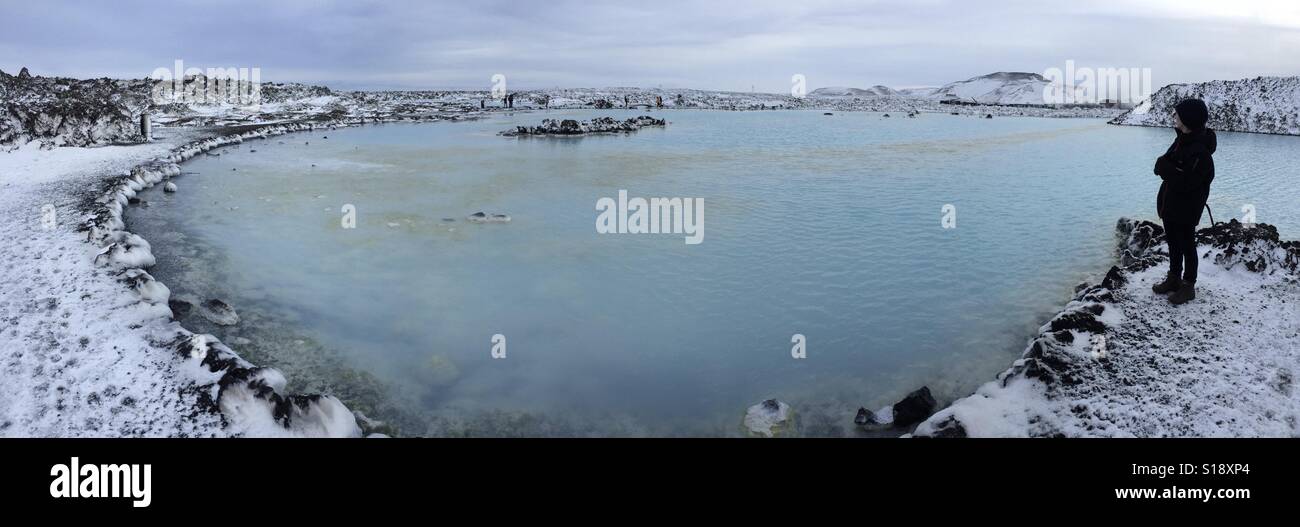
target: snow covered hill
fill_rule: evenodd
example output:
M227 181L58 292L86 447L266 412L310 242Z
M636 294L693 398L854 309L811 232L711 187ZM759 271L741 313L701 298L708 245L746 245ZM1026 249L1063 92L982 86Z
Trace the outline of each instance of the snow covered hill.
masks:
M921 87L903 88L896 90L900 95L908 97L924 98L928 98L941 88L932 86L930 87Z
M924 96L930 99L942 101L946 100L958 102L1005 105L1045 105L1044 94L1046 90L1052 83L1039 74L1019 72L997 72L947 84Z
M822 98L865 97L898 97L923 100L933 102L957 102L969 104L1000 105L1045 105L1044 92L1054 84L1041 75L1035 73L1013 72L997 72L951 83L939 87L908 88L898 90L884 86L877 86L867 89L836 87L819 88L810 93L809 97ZM1055 89L1062 89L1058 83Z
M1286 77L1261 77L1231 81L1214 81L1192 84L1174 84L1162 88L1132 110L1114 119L1111 124L1166 127L1172 126L1171 112L1178 102L1188 98L1202 98L1210 109L1209 126L1217 130L1294 135L1300 135L1300 76Z
M846 87L825 87L814 90L808 94L811 97L870 97L893 96L901 96L899 92L889 87L881 85L878 85L865 89Z

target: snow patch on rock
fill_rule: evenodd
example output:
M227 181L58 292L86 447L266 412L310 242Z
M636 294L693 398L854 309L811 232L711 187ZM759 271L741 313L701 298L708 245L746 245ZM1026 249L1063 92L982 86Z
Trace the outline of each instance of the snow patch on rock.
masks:
M747 434L754 437L777 437L790 435L796 431L793 409L786 403L773 399L769 399L752 406L747 410L742 423Z

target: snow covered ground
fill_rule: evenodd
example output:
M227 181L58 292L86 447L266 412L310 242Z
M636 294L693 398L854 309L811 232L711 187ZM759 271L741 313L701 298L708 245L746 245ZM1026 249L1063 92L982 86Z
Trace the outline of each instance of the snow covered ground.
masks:
M1114 119L1111 124L1164 127L1172 126L1171 112L1178 102L1188 98L1202 98L1210 109L1209 126L1218 130L1293 135L1300 135L1300 77L1287 77L1261 77L1231 81L1214 81L1192 84L1174 84L1162 88L1132 110Z
M1293 384L1300 365L1300 242L1282 242L1271 225L1244 226L1234 221L1198 232L1202 262L1195 301L1175 307L1150 290L1167 272L1167 256L1160 227L1152 223L1120 220L1121 262L1100 285L1082 288L1075 300L1039 331L1020 360L998 378L931 417L916 429L915 436L1005 437L1040 436L1169 437L1300 437L1300 392Z
M275 370L253 367L211 336L191 334L171 319L166 286L153 280L145 269L154 263L148 242L124 230L121 213L134 192L181 174L176 163L222 143L267 134L266 130L182 144L162 142L127 146L44 148L34 141L0 156L0 232L5 232L9 242L0 247L0 320L4 320L0 343L0 436L71 436L356 436L362 433L352 414L331 396L281 394L286 380ZM177 142L196 134L178 133ZM291 131L282 125L269 131Z
M0 343L0 436L202 436L221 434L218 415L196 413L198 393L184 388L174 355L150 341L166 326L166 307L146 303L121 284L112 271L93 264L98 248L85 242L86 234L77 232L80 204L106 173L121 172L167 150L167 145L157 144L124 147L40 149L34 145L0 156L0 229L8 241L0 247L0 292L0 319L4 320ZM55 227L47 230L43 207L53 206Z

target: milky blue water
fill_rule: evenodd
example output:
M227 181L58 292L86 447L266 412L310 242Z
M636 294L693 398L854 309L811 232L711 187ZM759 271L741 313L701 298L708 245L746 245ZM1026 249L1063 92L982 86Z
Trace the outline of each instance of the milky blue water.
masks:
M495 136L502 129L551 117L632 116L615 111L501 115L478 122L386 125L293 135L244 145L188 162L175 195L150 192L150 206L127 213L133 227L153 242L161 261L155 273L181 297L226 299L246 320L234 328L214 327L191 315L185 324L212 331L261 364L281 367L301 386L328 390L402 425L402 434L735 435L746 407L772 396L793 404L809 435L848 435L857 406L880 407L925 384L942 399L964 395L1009 365L1041 323L1067 301L1074 284L1101 276L1113 264L1114 224L1120 216L1152 218L1158 181L1150 166L1173 136L1169 130L1111 126L1094 119L978 118L928 114L914 120L871 113L673 111L659 114L672 124L624 136L514 139ZM1212 205L1218 220L1241 215L1242 204L1254 204L1258 221L1277 224L1285 237L1300 237L1297 138L1222 133ZM704 242L688 246L681 235L597 234L595 203L623 189L632 196L704 199ZM482 225L464 221L474 211L509 213L511 223ZM793 334L805 335L807 358L791 357ZM506 337L506 358L491 357L493 334ZM344 205L356 207L356 229L341 226ZM944 205L955 206L955 228L943 228ZM356 381L373 381L382 398Z

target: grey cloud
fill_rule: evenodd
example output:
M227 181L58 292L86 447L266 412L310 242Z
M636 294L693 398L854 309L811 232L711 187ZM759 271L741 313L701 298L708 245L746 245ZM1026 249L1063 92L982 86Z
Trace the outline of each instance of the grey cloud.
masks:
M202 1L26 2L2 0L7 29L0 36L0 68L10 71L26 65L39 74L140 77L179 58L196 67L260 67L264 80L318 82L354 87L486 88L493 73L507 73L513 86L663 86L785 92L794 73L806 74L810 86L933 85L999 70L1041 71L1073 59L1084 66L1151 67L1157 84L1272 74L1297 74L1300 31L1284 22L1295 17L1226 17L1212 11L1174 10L1160 4L1126 9L1123 3L1073 2L1062 7L1022 0L720 1L599 2L563 0L541 3L509 1L241 1L217 3Z

